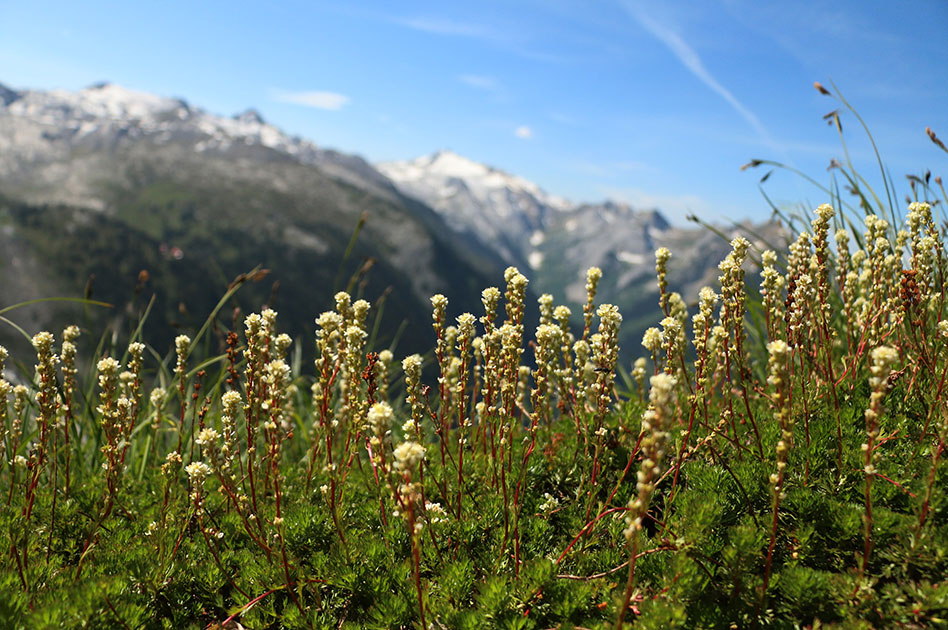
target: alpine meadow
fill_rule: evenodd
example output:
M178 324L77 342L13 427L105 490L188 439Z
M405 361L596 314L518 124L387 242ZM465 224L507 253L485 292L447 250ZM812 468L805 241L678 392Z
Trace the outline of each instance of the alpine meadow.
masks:
M347 289L319 297L332 308L307 315L315 331L296 339L283 332L277 310L241 313L234 300L267 272L257 268L238 275L198 326L157 343L143 333L158 314L135 299L109 319L52 331L28 331L8 318L30 303L0 309L0 323L30 343L34 355L0 351L0 626L7 628L561 628L931 628L948 626L948 390L948 336L945 192L940 176L910 176L911 195L899 200L881 158L881 190L844 160L832 163L834 186L817 188L822 203L792 214L773 206L780 227L701 228L727 244L714 281L691 303L668 287L676 252L663 246L654 251L655 317L636 346L620 348L623 312L601 298L602 269L587 269L583 304L571 308L551 293L531 294L529 277L512 265L462 299L483 309L460 313L451 297L433 294L422 322L409 324L428 351L404 354L379 305L360 282L375 271L356 267ZM842 108L829 116L845 145L839 111L860 119L840 93L815 85ZM746 167L794 170L775 161L753 160ZM458 252L451 264L468 264L475 253ZM76 297L83 307L98 312L104 304ZM927 130L934 147L948 153L935 131ZM396 290L413 291L408 278Z

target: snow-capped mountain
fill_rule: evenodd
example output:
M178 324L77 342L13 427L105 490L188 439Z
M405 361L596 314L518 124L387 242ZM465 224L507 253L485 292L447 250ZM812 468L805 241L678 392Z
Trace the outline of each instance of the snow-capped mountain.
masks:
M438 211L456 231L470 234L485 241L509 264L527 264L535 273L540 272L550 249L549 238L556 236L558 254L567 253L575 258L575 265L599 265L604 257L613 254L633 265L643 263L639 258L653 251L652 235L671 228L658 211L637 211L625 204L610 201L594 204L587 203L577 204L547 193L535 183L448 151L441 151L409 161L379 163L375 166L391 179L405 194L417 197ZM563 251L564 237L584 251ZM592 242L598 243L596 248L589 246Z
M604 269L598 301L617 303L625 317L623 345L635 353L642 330L659 320L654 272L654 249L666 245L674 254L669 266L669 285L690 300L704 282L714 284L717 263L728 253L728 242L708 230L671 227L657 209L638 209L618 202L574 203L548 193L526 179L446 151L408 161L371 165L360 157L322 148L308 140L287 134L251 110L229 117L210 113L183 100L136 92L113 84L98 84L77 92L0 89L0 249L23 274L0 274L0 294L13 301L76 293L93 273L119 303L128 295L127 280L147 268L156 284L163 269L168 295L180 293L197 313L214 305L203 284L185 286L172 278L227 279L260 263L274 270L292 299L282 307L305 333L338 284L363 267L366 291L389 294L389 315L422 324L417 335L424 339L430 294L443 292L456 310L478 312L480 290L489 284L501 285L503 265L515 264L528 274L534 293L549 292L578 311L585 298L585 272L592 265ZM363 212L369 217L349 262L343 260L350 237ZM179 305L164 303L168 321L176 321ZM183 273L173 268L185 259Z
M313 317L331 304L332 294L349 283L368 299L386 298L386 316L381 333L392 339L403 320L414 324L400 338L405 349L426 350L431 294L444 292L456 310L477 310L480 289L502 276L503 266L496 256L456 235L435 211L404 194L362 158L321 148L309 141L286 134L251 109L232 117L215 115L181 100L132 91L116 85L99 84L76 92L17 90L0 85L0 253L0 306L41 297L82 295L87 283L95 297L121 306L140 290L136 278L145 277L158 298L149 324L166 328L154 340L163 345L172 335L168 327L188 326L188 313L204 318L234 277L259 265L269 269L285 297L274 303L288 332L304 340L312 334ZM32 330L74 322L55 313L56 304L16 311L22 325ZM251 287L241 290L246 310L278 297ZM358 225L360 234L352 248L347 247Z
M395 182L404 193L418 198L437 210L453 228L462 233L468 233L492 245L508 264L522 264L530 261L531 245L537 245L556 214L569 209L571 205L566 200L548 194L530 181L474 161L450 151L442 151L408 161L377 163L376 168Z
M0 84L0 178L32 171L38 176L43 176L44 166L66 158L73 152L113 150L145 141L150 144L186 146L197 154L218 155L245 155L260 159L270 153L270 159L290 159L301 164L316 166L328 174L359 187L371 187L375 193L387 194L391 192L389 182L361 158L319 148L311 142L288 134L263 120L259 113L251 109L231 117L219 116L192 106L183 99L163 97L131 90L114 84L100 83L77 92L26 90L17 92ZM85 173L71 173L69 179L79 184ZM56 168L49 176L62 176Z
M636 344L643 325L657 322L657 289L654 274L654 251L664 245L674 253L668 268L670 287L692 300L702 285L716 283L717 263L727 255L729 242L709 230L671 226L658 209L637 209L620 202L575 203L550 195L530 181L445 150L408 161L377 164L377 168L391 179L404 194L415 196L439 212L454 229L480 239L508 264L527 265L536 292L550 292L577 307L585 301L585 272L591 265L601 267L605 273L599 288L599 299L619 305L631 323L625 327L626 342ZM748 231L735 228L725 231L735 235Z

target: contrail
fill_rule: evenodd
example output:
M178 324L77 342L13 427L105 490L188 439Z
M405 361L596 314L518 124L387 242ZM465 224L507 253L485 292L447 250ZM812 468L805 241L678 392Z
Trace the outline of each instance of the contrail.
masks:
M634 18L647 30L664 44L693 75L727 102L760 136L762 140L778 152L780 148L770 135L757 116L744 105L708 71L698 54L684 41L678 33L654 20L636 6L626 3L627 8Z

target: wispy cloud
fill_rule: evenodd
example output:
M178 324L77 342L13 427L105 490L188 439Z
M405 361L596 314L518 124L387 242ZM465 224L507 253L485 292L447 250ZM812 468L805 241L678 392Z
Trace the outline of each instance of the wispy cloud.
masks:
M576 171L585 175L600 178L608 178L620 176L630 173L653 171L654 167L647 163L639 161L596 162L585 160L579 160L571 163L572 168Z
M460 36L497 41L502 38L497 32L485 27L460 21L437 17L415 16L417 17L397 17L391 18L392 22L411 29L432 34L450 36Z
M498 26L499 22L489 24L472 22L438 16L401 16L379 15L378 17L388 22L420 32L447 37L460 37L479 40L499 49L507 51L524 58L545 63L562 64L568 61L561 53L536 49L533 33L526 23L511 23Z
M325 91L296 91L274 90L271 97L274 101L327 110L340 110L350 101L349 97L340 93Z
M705 216L709 213L710 207L706 200L697 195L689 194L667 194L648 192L635 188L621 187L617 188L607 187L601 189L601 193L608 198L627 203L635 209L645 210L658 209L672 224L683 225L687 223L686 215L693 214Z
M529 126L523 125L518 127L514 130L514 134L517 138L525 140L530 140L533 136L533 130Z
M471 87L491 92L498 92L501 88L500 83L493 77L484 75L468 74L462 74L457 77L460 82Z
M669 49L691 74L726 101L757 133L764 142L777 150L777 145L758 117L713 76L695 50L672 28L656 20L645 12L638 3L627 2L625 6L635 20Z
M579 120L575 117L571 115L560 112L551 112L549 115L549 119L554 122L565 125L579 125Z

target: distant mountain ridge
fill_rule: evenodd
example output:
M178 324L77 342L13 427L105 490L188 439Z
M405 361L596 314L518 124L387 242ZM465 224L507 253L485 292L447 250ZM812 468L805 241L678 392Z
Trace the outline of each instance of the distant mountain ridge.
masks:
M451 227L459 232L470 234L490 243L508 264L529 265L530 243L544 233L553 219L553 214L570 209L570 204L566 200L546 194L537 185L522 178L471 160L450 151L442 151L409 161L380 163L375 167L397 184L403 192L420 199L441 213Z
M201 323L235 276L258 265L272 270L264 286L242 289L237 300L245 312L270 301L281 314L281 324L309 349L316 315L332 305L332 294L354 280L351 292L375 302L384 296L384 314L379 331L381 344L398 341L404 351L425 351L430 341L430 296L438 291L450 297L452 310L478 310L480 289L502 277L503 265L490 252L455 236L440 216L424 204L406 196L362 158L325 149L281 131L252 110L233 117L216 116L182 101L137 92L103 83L77 92L0 89L0 252L0 291L4 304L43 297L81 294L88 283L94 297L122 306L134 294L140 269L149 270L146 290L158 298L151 317L154 341L165 345L178 327L186 330ZM57 303L10 312L26 329L55 328L76 318L76 310ZM351 252L348 243L364 216L365 222Z
M664 245L674 252L669 271L670 286L692 299L702 284L716 282L717 264L729 250L726 240L708 230L672 227L657 209L636 209L620 202L575 203L548 193L529 181L446 150L407 161L375 164L285 133L252 109L228 118L209 113L181 99L156 96L105 83L74 92L11 89L0 84L0 248L9 255L0 262L0 289L7 302L76 292L92 274L98 278L98 296L121 303L139 269L149 269L165 322L186 327L179 312L206 314L235 274L260 264L272 269L288 299L280 297L274 307L287 312L295 335L311 335L313 317L329 305L341 278L358 277L356 288L370 298L387 295L387 316L393 323L381 332L392 340L401 320L415 327L414 350L427 338L431 293L446 293L455 312L480 310L479 295L482 287L501 284L503 267L516 264L529 276L534 293L549 292L576 308L585 301L585 271L592 265L604 270L598 301L616 303L624 313L623 344L635 354L643 328L659 320L654 272L654 249ZM368 219L349 260L342 263L353 230L364 212ZM47 308L28 311L35 327L54 321ZM14 280L15 269L28 269L37 282ZM205 284L209 277L223 289L213 297ZM253 297L258 307L267 292L260 290Z
M526 265L537 292L549 292L578 308L585 300L585 276L587 268L598 265L604 272L597 299L619 305L626 318L623 335L624 347L636 351L643 329L659 320L654 253L658 247L668 247L674 255L669 264L669 289L681 292L686 299L693 300L702 285L716 286L717 265L729 252L728 240L707 229L673 227L657 209L636 209L626 204L609 200L596 203L575 203L549 194L530 181L448 151L443 151L405 161L380 163L375 166L386 175L407 195L415 196L442 214L452 228L480 239L508 264ZM767 239L779 237L780 229L774 224L756 226L746 225L723 229L726 236L761 234Z
M67 149L109 149L146 139L157 145L179 144L189 146L198 154L215 155L247 154L259 159L268 151L272 160L290 159L300 164L318 167L326 173L356 186L372 188L374 193L391 194L391 183L360 157L318 147L310 141L286 134L278 128L265 122L259 113L251 109L231 117L218 116L192 106L183 99L162 97L132 90L109 83L100 83L77 92L28 90L18 92L0 84L0 97L4 106L0 138L0 179L14 170L22 171L24 164L35 168L61 157Z

